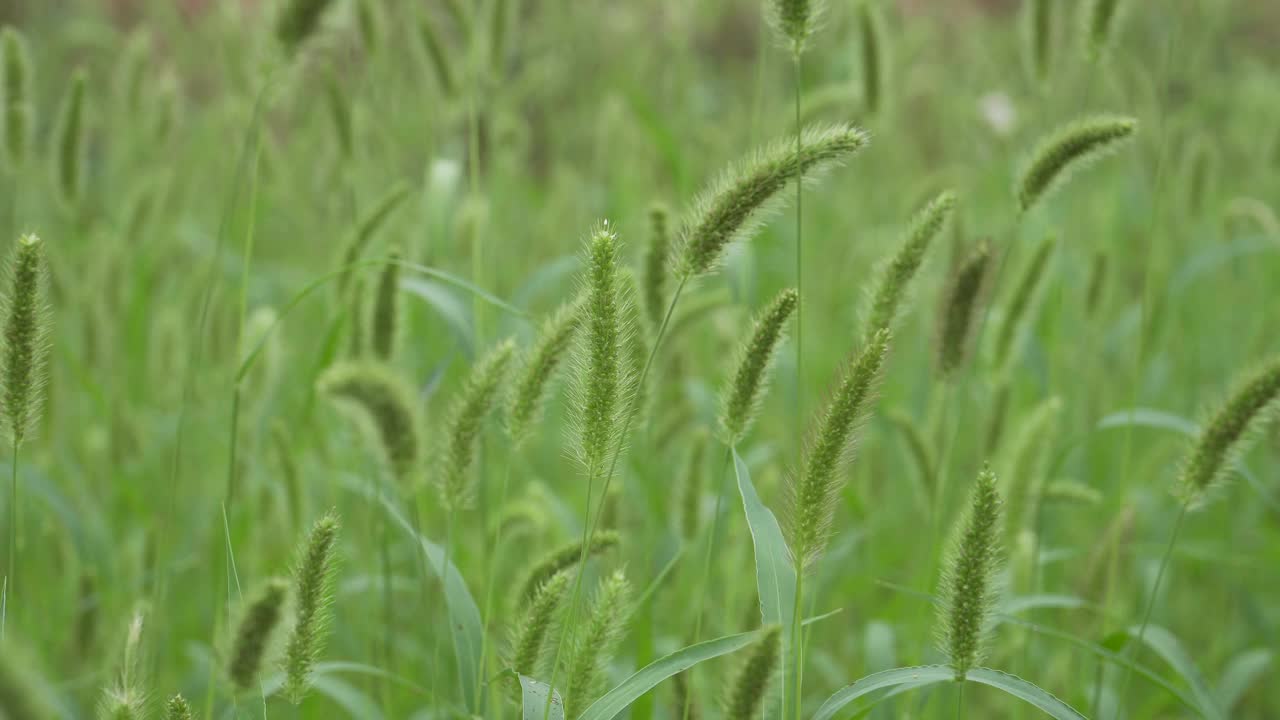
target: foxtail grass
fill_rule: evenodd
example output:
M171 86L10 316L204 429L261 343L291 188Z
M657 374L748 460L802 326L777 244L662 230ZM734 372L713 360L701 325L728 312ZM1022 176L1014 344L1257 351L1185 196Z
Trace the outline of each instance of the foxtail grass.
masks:
M375 357L384 361L390 361L396 356L401 342L403 310L399 292L400 276L400 253L398 249L393 249L388 253L389 261L382 269L377 281L370 321L370 349Z
M581 324L581 305L571 301L560 307L544 321L532 346L523 354L520 372L516 374L505 417L505 425L509 437L517 447L526 442L542 415L552 385L572 347Z
M668 260L671 250L670 223L669 212L666 207L660 204L654 204L649 211L648 240L643 258L642 275L640 279L645 316L651 327L655 328L661 323L668 290L667 276Z
M1137 131L1138 123L1134 118L1102 115L1079 120L1061 127L1044 138L1031 154L1019 176L1015 191L1020 211L1024 213L1042 201L1067 182L1074 172L1115 151Z
M993 258L989 242L984 240L971 250L955 271L945 294L939 322L936 365L942 377L949 377L967 361L971 347L974 343L974 329Z
M268 582L246 608L236 629L227 667L229 676L236 688L242 691L250 689L258 682L261 670L281 621L284 603L288 593L288 586L283 580L273 579Z
M538 585L534 593L526 601L519 622L512 628L510 667L517 673L524 675L536 675L544 662L547 654L547 639L557 624L560 611L569 583L569 576L561 571Z
M962 521L949 552L941 584L938 626L939 644L954 671L957 682L965 679L969 670L981 664L997 596L996 577L1002 554L1000 548L1001 499L996 488L996 477L985 467L979 474L971 495L969 509Z
M757 718L764 705L771 681L777 672L781 654L781 628L775 626L767 629L760 639L756 642L747 658L733 676L726 689L723 704L725 718Z
M908 292L912 281L924 261L926 254L934 239L941 233L954 210L957 195L950 191L944 191L936 196L912 218L901 246L889 262L877 273L874 289L869 296L863 343L870 342L874 335L881 330L892 330Z
M1024 41L1025 65L1032 82L1042 87L1048 82L1051 71L1054 51L1055 33L1055 23L1057 12L1055 0L1025 0L1024 5Z
M337 515L331 511L316 522L298 549L293 572L295 619L287 640L286 648L284 692L289 701L296 705L300 703L309 689L315 664L322 653L330 630L334 579L337 570L336 549L340 527Z
M194 720L194 714L187 700L180 694L175 694L167 702L165 708L165 720Z
M719 421L721 438L727 445L735 446L745 437L758 415L762 398L768 388L769 376L778 348L785 335L785 324L798 307L798 293L792 289L786 289L773 299L757 318L750 337L739 348L733 365L736 369L721 390Z
M20 31L13 27L5 27L0 34L0 80L3 84L0 88L0 101L2 105L3 134L5 157L10 170L15 171L25 163L29 151L34 124L34 104L32 98L32 63L26 40Z
M857 5L857 25L861 70L863 107L868 115L874 116L882 113L886 100L885 95L890 86L888 56L888 36L877 3L872 0L864 0Z
M403 483L411 487L418 481L422 460L421 422L417 404L412 391L392 369L376 363L351 363L335 365L323 374L318 383L319 391L355 413L358 421L370 428L380 450L393 474Z
M593 536L585 547L580 543L570 543L553 551L534 564L523 584L519 597L527 599L535 595L538 589L553 577L580 565L585 557L600 554L617 547L620 543L621 537L617 532L601 530Z
M437 481L443 507L449 512L468 509L474 504L475 481L472 475L472 468L476 461L485 420L501 402L507 369L515 352L514 342L506 340L495 346L475 365L451 410L447 421L441 467Z
M85 179L86 127L86 92L88 76L84 69L77 69L73 74L59 111L53 139L55 143L53 150L53 178L58 197L65 207L75 209L82 199Z
M580 629L569 664L567 692L565 700L566 717L578 717L599 695L607 678L608 666L623 636L630 613L631 586L622 571L617 571L601 581L585 625Z

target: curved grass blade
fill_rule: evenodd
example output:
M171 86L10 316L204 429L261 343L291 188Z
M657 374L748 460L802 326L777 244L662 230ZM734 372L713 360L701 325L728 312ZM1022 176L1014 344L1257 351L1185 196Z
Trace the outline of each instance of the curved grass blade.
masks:
M763 624L777 624L785 628L791 627L795 614L794 601L796 578L784 537L776 517L761 501L752 482L748 468L734 447L732 454L736 477L755 551L757 583L761 606Z
M551 689L547 684L525 675L518 675L522 690L522 720L565 720L564 703L559 693ZM548 704L548 691L553 696Z
M594 703L575 720L611 720L627 709L630 705L664 680L706 660L728 654L748 646L760 638L764 631L755 631L724 637L686 647L657 660L633 674Z
M1210 720L1226 720L1226 714L1221 707L1218 696L1213 693L1208 684L1191 657L1172 633L1164 627L1148 623L1143 633L1139 626L1132 626L1119 634L1128 642L1141 636L1141 641L1159 656L1187 683L1202 715ZM1110 644L1104 641L1104 645Z
M429 280L407 278L400 281L401 289L419 298L433 308L458 334L468 352L475 347L474 330L470 321L471 309L463 303L452 293L440 284Z
M1228 665L1217 684L1218 698L1223 710L1228 713L1238 704L1248 690L1269 668L1274 658L1274 653L1267 649L1253 649L1237 655Z
M1085 716L1047 691L1026 680L1013 675L989 668L976 668L968 671L966 680L995 688L1029 703L1046 714L1058 720L1085 720Z
M929 665L893 669L866 676L843 688L828 698L814 715L812 720L832 720L846 706L856 700L878 690L903 686L908 686L912 689L942 682L954 681L955 672L951 667L943 665Z

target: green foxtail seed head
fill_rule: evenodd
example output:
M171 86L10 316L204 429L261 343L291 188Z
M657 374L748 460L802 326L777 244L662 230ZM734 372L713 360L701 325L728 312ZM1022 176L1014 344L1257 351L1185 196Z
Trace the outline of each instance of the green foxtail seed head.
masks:
M802 133L798 149L794 138L776 141L726 171L696 199L679 237L679 247L675 256L675 274L684 278L705 274L715 269L731 243L749 238L757 232L764 217L783 200L780 192L799 176L811 181L822 171L847 159L867 144L867 134L849 124L823 127L810 127Z
M1176 494L1188 506L1194 508L1201 506L1212 489L1226 480L1240 454L1246 449L1251 435L1262 428L1280 410L1280 356L1243 381L1221 407L1213 414L1197 436L1185 460L1177 483Z
M623 572L619 569L599 583L588 618L575 637L567 676L566 717L578 717L600 694L607 679L607 670L619 643L623 637L630 612L631 586Z
M523 585L518 599L525 601L534 596L538 588L558 574L564 573L578 564L583 557L583 550L581 542L575 542L563 546L553 551L534 565ZM617 532L609 530L601 530L594 533L587 548L586 557L598 555L616 547L620 544L620 536Z
M0 50L3 66L0 70L0 81L4 82L0 90L0 99L3 103L3 128L5 157L11 170L23 164L27 156L34 122L34 104L31 99L32 77L32 65L25 37L15 28L6 26L0 36Z
M287 640L285 666L286 675L285 694L294 705L299 704L309 688L313 669L323 650L330 628L333 593L333 581L337 571L336 550L340 527L336 513L332 510L315 523L304 542L298 548L293 573L296 618Z
M702 500L705 475L704 460L708 443L706 432L699 432L692 441L689 455L681 482L679 497L679 504L676 515L679 519L679 531L682 538L687 541L695 539L700 528Z
M823 11L823 0L767 0L766 16L769 23L787 49L797 56L804 52L809 39L816 30Z
M649 326L645 323L633 321L642 315L640 287L634 272L629 268L622 268L620 276L622 290L620 296L625 317L629 319L629 332L626 339L627 362L627 381L626 396L630 398L630 412L632 413L633 427L643 427L648 420L649 396L646 391L648 383L640 383L649 356L650 346Z
M859 38L859 46L862 75L862 96L865 110L870 115L878 114L885 103L885 94L889 86L888 40L883 21L877 5L871 0L864 0L857 7L857 19Z
M840 491L844 484L844 467L852 452L851 447L863 421L869 412L890 338L889 330L881 330L844 371L835 392L820 416L815 436L807 450L803 468L797 477L793 474L788 485L790 548L798 571L807 570L821 555L831 534L831 526Z
M569 585L570 578L568 573L562 572L554 575L539 585L525 604L518 623L513 628L511 635L511 656L508 664L517 674L536 676L545 654L546 640L556 625L560 608Z
M656 204L649 209L649 233L643 261L643 271L641 280L643 304L646 318L650 326L656 328L660 325L666 310L667 296L667 265L671 249L671 243L669 225L669 212L665 206Z
M288 591L288 583L279 579L271 579L247 607L236 630L228 666L228 673L235 686L243 691L252 688L259 678L259 673L281 619L284 604Z
M983 240L958 267L945 294L938 334L938 354L937 365L941 374L946 377L962 366L967 358L972 339L972 325L976 319L992 257L989 241Z
M389 261L383 268L378 278L370 324L370 348L377 359L390 361L396 354L400 340L402 311L399 292L401 252L394 248L388 253Z
M0 407L0 416L14 446L19 446L40 418L42 392L47 376L47 358L49 350L50 316L47 301L47 274L43 243L37 235L29 234L18 239L7 265L8 287L3 303L5 344L0 359L0 381L3 403Z
M581 322L581 308L579 303L570 302L561 306L543 323L533 344L524 355L522 368L516 376L514 387L509 397L506 416L506 429L514 444L519 446L526 442L541 416L552 384L571 347Z
M145 714L148 699L146 690L140 685L139 669L141 665L140 652L144 616L142 610L136 610L127 630L123 654L115 680L104 691L98 705L98 716L111 720L140 720Z
M1076 169L1082 168L1117 149L1137 131L1137 122L1134 118L1103 115L1079 120L1059 128L1043 139L1033 152L1020 175L1015 189L1020 211L1025 212L1065 183Z
M971 495L970 506L951 545L941 583L939 614L939 644L954 670L957 682L965 679L968 671L981 663L986 637L990 628L990 617L997 597L996 576L1001 559L999 540L1000 536L1001 500L996 488L996 477L985 467L979 474Z
M418 37L427 61L435 75L436 81L443 95L447 97L452 96L456 89L452 61L428 12L423 11L418 14L417 21Z
M10 639L0 644L0 717L13 720L52 720L60 715L51 707L41 682L32 669L33 663L24 649L17 646Z
M74 207L79 201L83 192L86 142L86 122L85 113L87 74L82 68L76 70L72 76L70 86L63 100L59 113L54 138L56 143L54 155L54 179L59 198L67 206Z
M166 705L165 716L165 720L194 720L194 714L189 704L181 694L176 694L170 698Z
M339 298L344 297L351 280L353 272L349 266L359 261L376 233L386 222L395 210L409 197L411 189L406 183L398 183L382 196L368 212L360 218L357 224L348 234L343 244L338 263L341 273L336 281L336 291Z
M1008 308L996 339L994 350L994 363L997 370L1003 370L1007 363L1015 359L1010 352L1017 350L1015 341L1022 328L1023 321L1030 313L1047 267L1057 244L1056 237L1048 236L1037 247L1034 254L1027 264L1009 302Z
M275 30L276 37L286 52L292 54L316 33L325 14L334 3L333 0L287 0L277 19Z
M756 321L750 338L739 347L734 364L736 369L732 377L721 389L719 422L722 440L732 447L743 439L757 416L761 400L767 389L770 371L785 333L786 322L797 308L799 297L795 289L785 289L764 310Z
M781 647L781 629L775 625L765 630L761 639L754 644L750 654L732 678L726 689L724 700L724 718L756 718L763 705L770 683L776 672L780 657Z
M478 452L478 445L485 421L495 406L500 403L507 369L515 351L514 342L508 339L499 343L483 357L474 366L450 411L444 439L443 460L437 482L439 486L443 505L447 511L467 509L473 505L474 481L471 470Z
M1024 4L1024 40L1025 64L1031 80L1038 85L1044 85L1048 81L1052 62L1054 47L1055 10L1056 0L1028 0Z
M575 381L571 395L575 424L576 455L591 479L600 472L621 430L630 374L625 360L629 355L629 319L626 312L631 306L630 300L622 297L624 287L618 264L618 244L616 236L606 221L594 229L587 241L581 321L582 325L574 351Z
M1118 33L1123 0L1089 0L1084 4L1085 54L1089 61L1097 61L1104 55Z
M368 362L337 364L323 374L318 383L319 392L339 402L342 407L359 412L356 418L371 430L392 471L401 481L411 485L417 481L421 462L421 422L413 392L393 370L385 365Z
M869 301L864 342L869 342L875 333L883 329L892 330L912 281L922 264L928 249L934 238L940 234L948 219L953 213L956 202L955 192L944 191L933 199L912 218L905 237L897 253L876 275L876 284Z

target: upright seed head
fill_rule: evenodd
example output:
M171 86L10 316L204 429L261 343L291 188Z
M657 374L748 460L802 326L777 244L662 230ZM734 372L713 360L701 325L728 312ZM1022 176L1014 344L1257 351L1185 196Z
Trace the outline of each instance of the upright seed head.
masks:
M39 420L42 402L42 392L47 376L47 361L51 321L47 300L47 275L43 241L33 233L20 237L11 255L7 268L8 292L3 301L5 346L0 361L0 381L3 391L3 405L0 409L0 415L14 447L19 446Z
M807 570L822 555L831 533L831 526L840 491L844 485L844 467L852 452L851 447L861 424L869 412L890 338L889 330L881 330L846 369L833 396L822 413L812 445L808 448L802 472L789 483L789 512L790 548L798 570Z
M761 400L767 389L770 371L785 333L786 322L797 308L799 297L795 289L785 289L765 308L756 321L750 338L739 347L734 364L735 372L722 388L720 395L720 409L719 420L721 436L727 445L735 445L744 438L758 414Z
M316 33L325 14L334 3L330 0L287 0L276 22L275 32L277 39L288 54L293 54Z
M958 268L944 297L938 336L938 369L943 376L948 376L964 364L972 341L972 326L976 317L992 258L989 242L983 240L969 255Z
M969 670L981 663L992 611L997 597L996 576L1001 557L999 542L1000 532L1001 500L996 488L996 477L985 467L979 474L971 496L970 507L951 546L941 584L939 614L939 643L954 670L957 682L964 680Z
M1183 464L1175 493L1188 507L1195 508L1202 505L1213 488L1226 480L1240 454L1246 450L1250 437L1268 423L1280 409L1280 356L1246 379L1211 417L1197 436Z
M444 441L443 460L438 480L443 505L448 512L470 508L474 500L474 484L471 470L478 452L478 444L485 420L500 401L507 368L514 353L514 343L508 339L499 343L474 366L450 412Z
M401 252L394 247L388 254L389 260L380 273L376 287L370 331L370 345L374 356L385 361L391 360L396 354L400 343L402 311L399 292Z
M583 327L573 355L577 373L571 397L575 421L576 456L591 477L600 471L621 431L629 373L623 363L628 354L628 321L625 311L629 306L622 296L623 287L618 264L618 242L609 225L605 222L593 230L586 247L586 272L581 322Z
M781 652L781 628L774 626L767 628L761 639L755 643L750 654L731 680L726 690L724 702L724 718L744 719L757 717L763 705L770 683L776 672Z
M1122 0L1089 0L1084 6L1085 44L1085 55L1088 60L1097 61L1105 54L1117 35L1122 9Z
M140 720L145 714L148 698L145 688L141 686L139 675L142 633L144 622L144 616L142 610L135 610L126 633L123 655L120 661L116 679L105 689L98 705L98 715L109 720Z
M166 720L194 720L194 714L189 704L181 694L176 694L170 698L166 705L165 716Z
M533 428L541 417L551 385L572 345L576 333L581 323L581 305L571 302L561 306L544 322L533 345L524 355L523 366L517 376L507 409L506 420L507 433L517 447L527 441Z
M1032 81L1039 85L1044 85L1049 80L1054 47L1055 0L1028 0L1024 3L1025 65Z
M582 542L574 542L556 549L535 564L522 586L523 588L518 598L525 601L534 596L539 588L554 576L564 573L578 564L584 556ZM594 533L588 545L585 557L599 555L620 545L620 536L617 532L609 530L601 530Z
M810 37L816 30L824 9L822 0L767 0L767 20L787 49L797 56L803 53Z
M953 191L943 191L932 200L912 218L905 237L897 253L877 274L875 289L870 296L864 342L869 342L875 333L883 329L892 330L899 314L899 309L932 241L940 234L948 219L953 213L957 197Z
M1048 236L1037 247L1034 254L1027 264L1010 300L1007 312L996 339L994 351L994 362L997 369L1002 370L1008 362L1013 360L1011 353L1015 349L1015 340L1018 336L1024 318L1029 314L1047 267L1057 244L1056 237Z
M3 103L3 127L5 156L10 170L16 169L24 163L29 149L34 121L34 104L31 99L32 77L32 65L26 41L21 32L14 27L6 26L0 35L0 39L3 67L0 71L0 78L3 82L0 93Z
M539 585L527 602L518 624L514 626L511 637L511 654L509 665L517 674L536 675L545 654L546 640L556 625L560 607L569 584L569 574L563 572L554 575Z
M857 17L862 76L863 103L868 115L877 115L885 103L885 93L889 86L888 38L883 19L876 4L871 0L864 0L857 7Z
M631 586L623 572L618 570L600 582L587 621L576 636L569 666L566 702L566 717L576 718L598 697L607 678L608 666L624 634L630 611Z
M337 401L344 407L358 412L358 419L369 424L392 471L401 481L411 485L417 481L421 462L421 422L413 393L391 368L377 363L360 362L336 365L323 374L318 383L319 391Z
M802 133L798 148L795 139L780 140L755 153L745 161L733 166L695 200L693 209L680 234L674 272L683 279L705 274L715 269L731 243L751 237L758 231L763 218L781 200L779 192L800 175L811 180L822 171L847 159L867 144L867 134L851 125L836 125L827 127L810 127Z
M646 317L651 327L658 328L664 316L667 300L667 264L671 249L669 226L669 212L665 206L655 203L649 210L649 234L643 262L643 274L641 279L643 303Z
M238 689L247 691L257 682L261 668L276 630L280 623L283 607L289 589L284 580L271 579L247 608L236 630L228 667L228 674Z
M1016 193L1020 211L1024 213L1065 183L1076 169L1084 167L1117 149L1137 131L1137 119L1105 115L1082 119L1059 128L1044 139L1034 150L1019 177Z
M300 703L308 690L314 665L322 653L329 630L333 597L333 580L337 572L336 549L340 526L336 512L330 511L315 523L304 542L299 546L293 572L296 618L287 640L285 668L286 672L285 693L289 700L296 705Z
M85 113L87 74L81 67L75 71L59 112L54 138L56 142L54 157L54 179L60 200L68 207L75 207L81 199L84 182L86 139L86 122Z

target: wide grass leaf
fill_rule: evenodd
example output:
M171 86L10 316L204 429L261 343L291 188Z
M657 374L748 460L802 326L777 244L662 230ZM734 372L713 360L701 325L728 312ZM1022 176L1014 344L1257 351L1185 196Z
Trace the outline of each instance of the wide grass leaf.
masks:
M1010 674L988 668L976 668L967 672L966 681L987 685L1001 690L1034 706L1046 714L1058 720L1084 720L1085 716L1043 689L1030 682Z
M564 704L560 694L545 683L525 675L519 675L522 692L522 720L565 720ZM552 697L549 708L547 700L549 691Z
M868 675L841 689L828 698L811 720L831 720L838 717L838 713L851 703L875 691L902 686L918 687L954 680L955 671L951 667L943 665L930 665L899 668Z
M689 646L661 658L639 670L587 708L576 720L613 720L633 703L663 681L704 661L731 653L750 645L762 637L764 631L754 631L724 637Z
M1223 710L1228 713L1238 704L1248 690L1270 667L1274 658L1274 653L1266 649L1254 649L1239 654L1229 663L1217 685L1218 694Z
M775 516L760 499L751 479L749 470L734 448L732 452L736 477L755 551L756 577L763 623L767 625L778 625L784 628L790 628L793 622L796 578L786 543L779 524Z
M1190 688L1202 715L1210 720L1225 720L1226 714L1219 703L1219 699L1211 690L1208 684L1191 657L1172 633L1161 626L1148 624L1141 634L1142 642L1159 656L1185 681ZM1138 639L1141 628L1133 625L1123 633L1130 638Z

